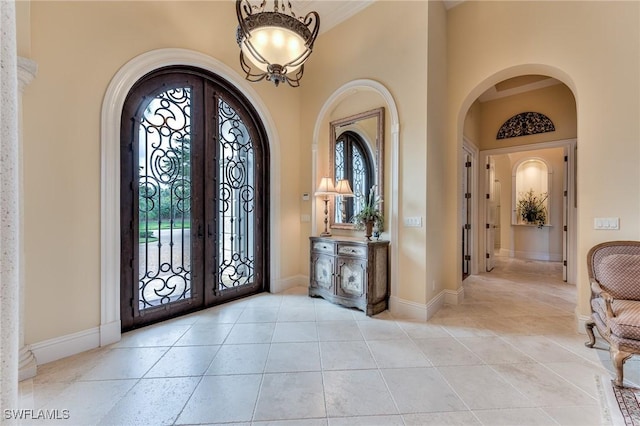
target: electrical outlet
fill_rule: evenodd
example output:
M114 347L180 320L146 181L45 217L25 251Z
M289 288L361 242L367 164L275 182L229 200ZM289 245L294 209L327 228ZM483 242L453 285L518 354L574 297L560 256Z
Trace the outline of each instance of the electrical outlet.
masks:
M422 227L422 219L419 215L418 217L405 217L404 220L404 226L407 227Z

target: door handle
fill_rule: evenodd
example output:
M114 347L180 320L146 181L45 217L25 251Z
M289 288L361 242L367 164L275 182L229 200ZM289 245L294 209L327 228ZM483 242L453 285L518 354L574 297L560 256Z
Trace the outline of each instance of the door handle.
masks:
M198 238L202 238L203 237L202 226L203 225L199 224L197 230L197 236Z

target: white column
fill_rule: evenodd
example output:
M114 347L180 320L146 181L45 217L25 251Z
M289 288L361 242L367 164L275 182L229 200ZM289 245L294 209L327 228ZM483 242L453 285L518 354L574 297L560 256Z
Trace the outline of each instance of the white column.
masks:
M19 337L19 226L19 177L18 98L15 5L14 1L0 1L0 93L2 94L0 102L0 408L7 409L18 408L18 359Z
M25 344L24 333L25 319L25 260L26 258L24 248L24 197L21 195L19 205L19 254L20 258L19 267L19 297L20 301L19 310L19 380L21 381L35 376L37 371L37 365L36 360L29 346ZM22 99L25 87L35 78L37 71L37 64L33 60L26 58L18 57L18 80L19 96L18 101L19 163L18 162L19 172L18 176L19 182L19 193L24 195L23 178L23 140Z

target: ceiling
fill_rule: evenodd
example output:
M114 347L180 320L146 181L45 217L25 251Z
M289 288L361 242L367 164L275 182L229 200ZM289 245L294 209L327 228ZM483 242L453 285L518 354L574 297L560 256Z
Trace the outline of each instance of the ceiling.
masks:
M339 1L317 0L292 0L292 6L297 15L305 15L311 11L317 11L320 17L320 33L327 31L342 22L353 16L372 4L375 0L359 0ZM445 9L451 9L465 0L444 0Z
M558 80L547 76L539 75L524 75L505 80L496 84L483 93L478 99L481 102L485 102L498 99L523 93L559 84L562 83Z

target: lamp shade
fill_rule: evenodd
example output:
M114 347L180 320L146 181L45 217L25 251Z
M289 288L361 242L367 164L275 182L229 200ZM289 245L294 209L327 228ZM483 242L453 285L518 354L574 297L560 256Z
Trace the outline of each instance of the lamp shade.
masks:
M328 177L323 177L320 183L315 192L315 196L326 195L336 195L337 193L335 188L333 182L332 178Z
M338 182L335 189L338 194L344 197L354 197L354 194L350 186L349 180L345 179L342 179L338 181Z

